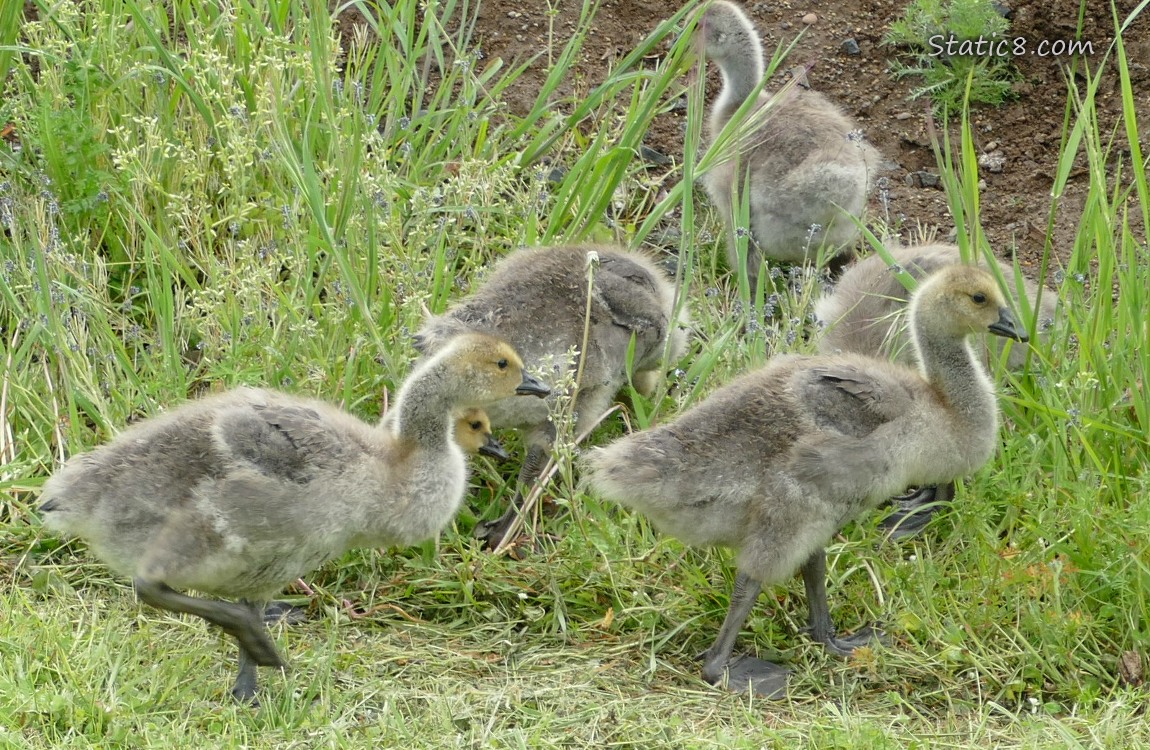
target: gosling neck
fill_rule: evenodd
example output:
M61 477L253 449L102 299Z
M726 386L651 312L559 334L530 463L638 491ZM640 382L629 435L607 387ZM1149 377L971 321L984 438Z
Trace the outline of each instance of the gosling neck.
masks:
M413 442L421 447L434 450L442 448L450 442L452 427L452 411L456 404L449 385L449 369L442 354L419 364L400 388L395 409L394 434L402 440Z
M928 381L947 401L956 417L976 430L989 424L993 427L997 422L997 407L993 385L970 345L969 336L961 338L926 335L915 326L912 332L921 371Z
M748 34L741 45L744 56L733 59L727 58L716 61L719 67L723 84L719 95L713 107L711 120L712 136L716 135L744 102L755 92L763 78L765 70L761 45L753 34Z

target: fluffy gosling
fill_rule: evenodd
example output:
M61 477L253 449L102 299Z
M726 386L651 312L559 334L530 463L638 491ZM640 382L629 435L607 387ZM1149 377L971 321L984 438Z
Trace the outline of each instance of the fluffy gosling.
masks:
M836 637L826 598L824 545L849 521L908 486L945 482L974 472L992 456L997 440L997 404L993 386L967 340L983 330L1025 341L994 280L984 269L953 265L926 279L911 303L912 335L921 369L858 355L777 357L761 369L738 378L668 424L631 435L588 454L589 486L598 494L646 514L657 527L689 544L736 548L738 572L729 610L716 641L704 656L703 677L714 685L726 679L730 688L775 697L785 692L787 669L752 657L731 658L736 639L763 585L780 582L800 569L805 583L812 636L835 653L848 654L872 636L867 630L847 638Z
M458 411L520 394L547 395L547 387L526 373L515 349L494 337L473 334L457 337L416 367L400 389L390 427L367 424L329 404L267 390L243 388L194 401L130 427L109 444L70 459L45 485L40 508L47 528L85 539L93 553L115 570L132 578L139 598L158 608L197 615L237 639L240 667L231 693L238 701L256 703L257 666L285 666L262 622L265 602L284 585L351 548L414 544L436 535L455 513L466 489L465 454L452 437ZM192 589L238 602L188 596L177 589Z

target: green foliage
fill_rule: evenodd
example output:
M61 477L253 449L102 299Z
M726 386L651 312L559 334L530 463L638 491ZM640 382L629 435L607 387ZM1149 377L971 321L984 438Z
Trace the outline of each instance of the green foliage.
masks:
M891 23L882 43L900 48L900 58L891 62L891 71L896 78L915 76L923 80L912 92L911 98L929 97L938 112L958 113L964 101L1001 105L1011 97L1013 85L1019 78L1010 60L1014 49L1008 34L1009 23L996 8L993 0L914 0L901 18ZM994 54L970 54L961 43L979 41L995 45Z

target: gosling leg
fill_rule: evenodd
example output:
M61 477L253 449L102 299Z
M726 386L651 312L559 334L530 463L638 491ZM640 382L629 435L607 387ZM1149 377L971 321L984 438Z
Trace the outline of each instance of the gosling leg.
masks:
M955 494L955 485L953 481L942 485L921 488L912 494L893 499L894 510L880 522L880 526L888 531L888 538L893 539L907 538L919 534L932 519L934 514L952 500Z
M781 698L785 693L789 670L779 665L745 655L731 659L737 637L755 603L761 588L761 582L739 572L736 577L728 611L716 641L704 655L703 678L711 684L720 685L726 675L728 688L737 692L750 692L766 698Z
M497 520L481 522L475 527L475 537L483 540L486 549L497 549L509 531L513 523L520 514L525 501L524 492L529 490L541 473L549 455L550 442L546 445L530 444L519 474L516 493L507 510Z
M852 635L839 638L835 636L835 629L830 616L825 587L826 567L825 549L820 548L808 558L801 570L807 595L809 611L809 631L811 638L822 643L828 651L841 656L850 656L854 649L871 643L882 638L881 632L869 626L864 627Z
M138 596L143 601L157 608L195 615L217 626L236 639L242 649L258 666L286 667L264 626L262 608L246 602L234 603L193 597L177 592L162 582L150 581L137 577L134 582Z
M258 684L257 662L250 652L242 645L239 645L238 668L237 676L231 691L233 698L238 702L255 707L259 707L259 701L256 695ZM262 606L253 604L245 600L241 600L240 604L249 608L255 616L263 618L265 610Z

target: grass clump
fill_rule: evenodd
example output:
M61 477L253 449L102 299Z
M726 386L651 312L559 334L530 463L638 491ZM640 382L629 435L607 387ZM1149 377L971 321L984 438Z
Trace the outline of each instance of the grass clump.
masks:
M1012 96L1012 86L1019 78L1011 60L1014 47L1008 36L1010 25L992 0L914 0L901 18L891 23L882 43L900 48L900 58L890 64L895 79L911 76L921 78L921 82L911 91L911 98L929 98L939 112L958 113L964 101L1001 105Z

